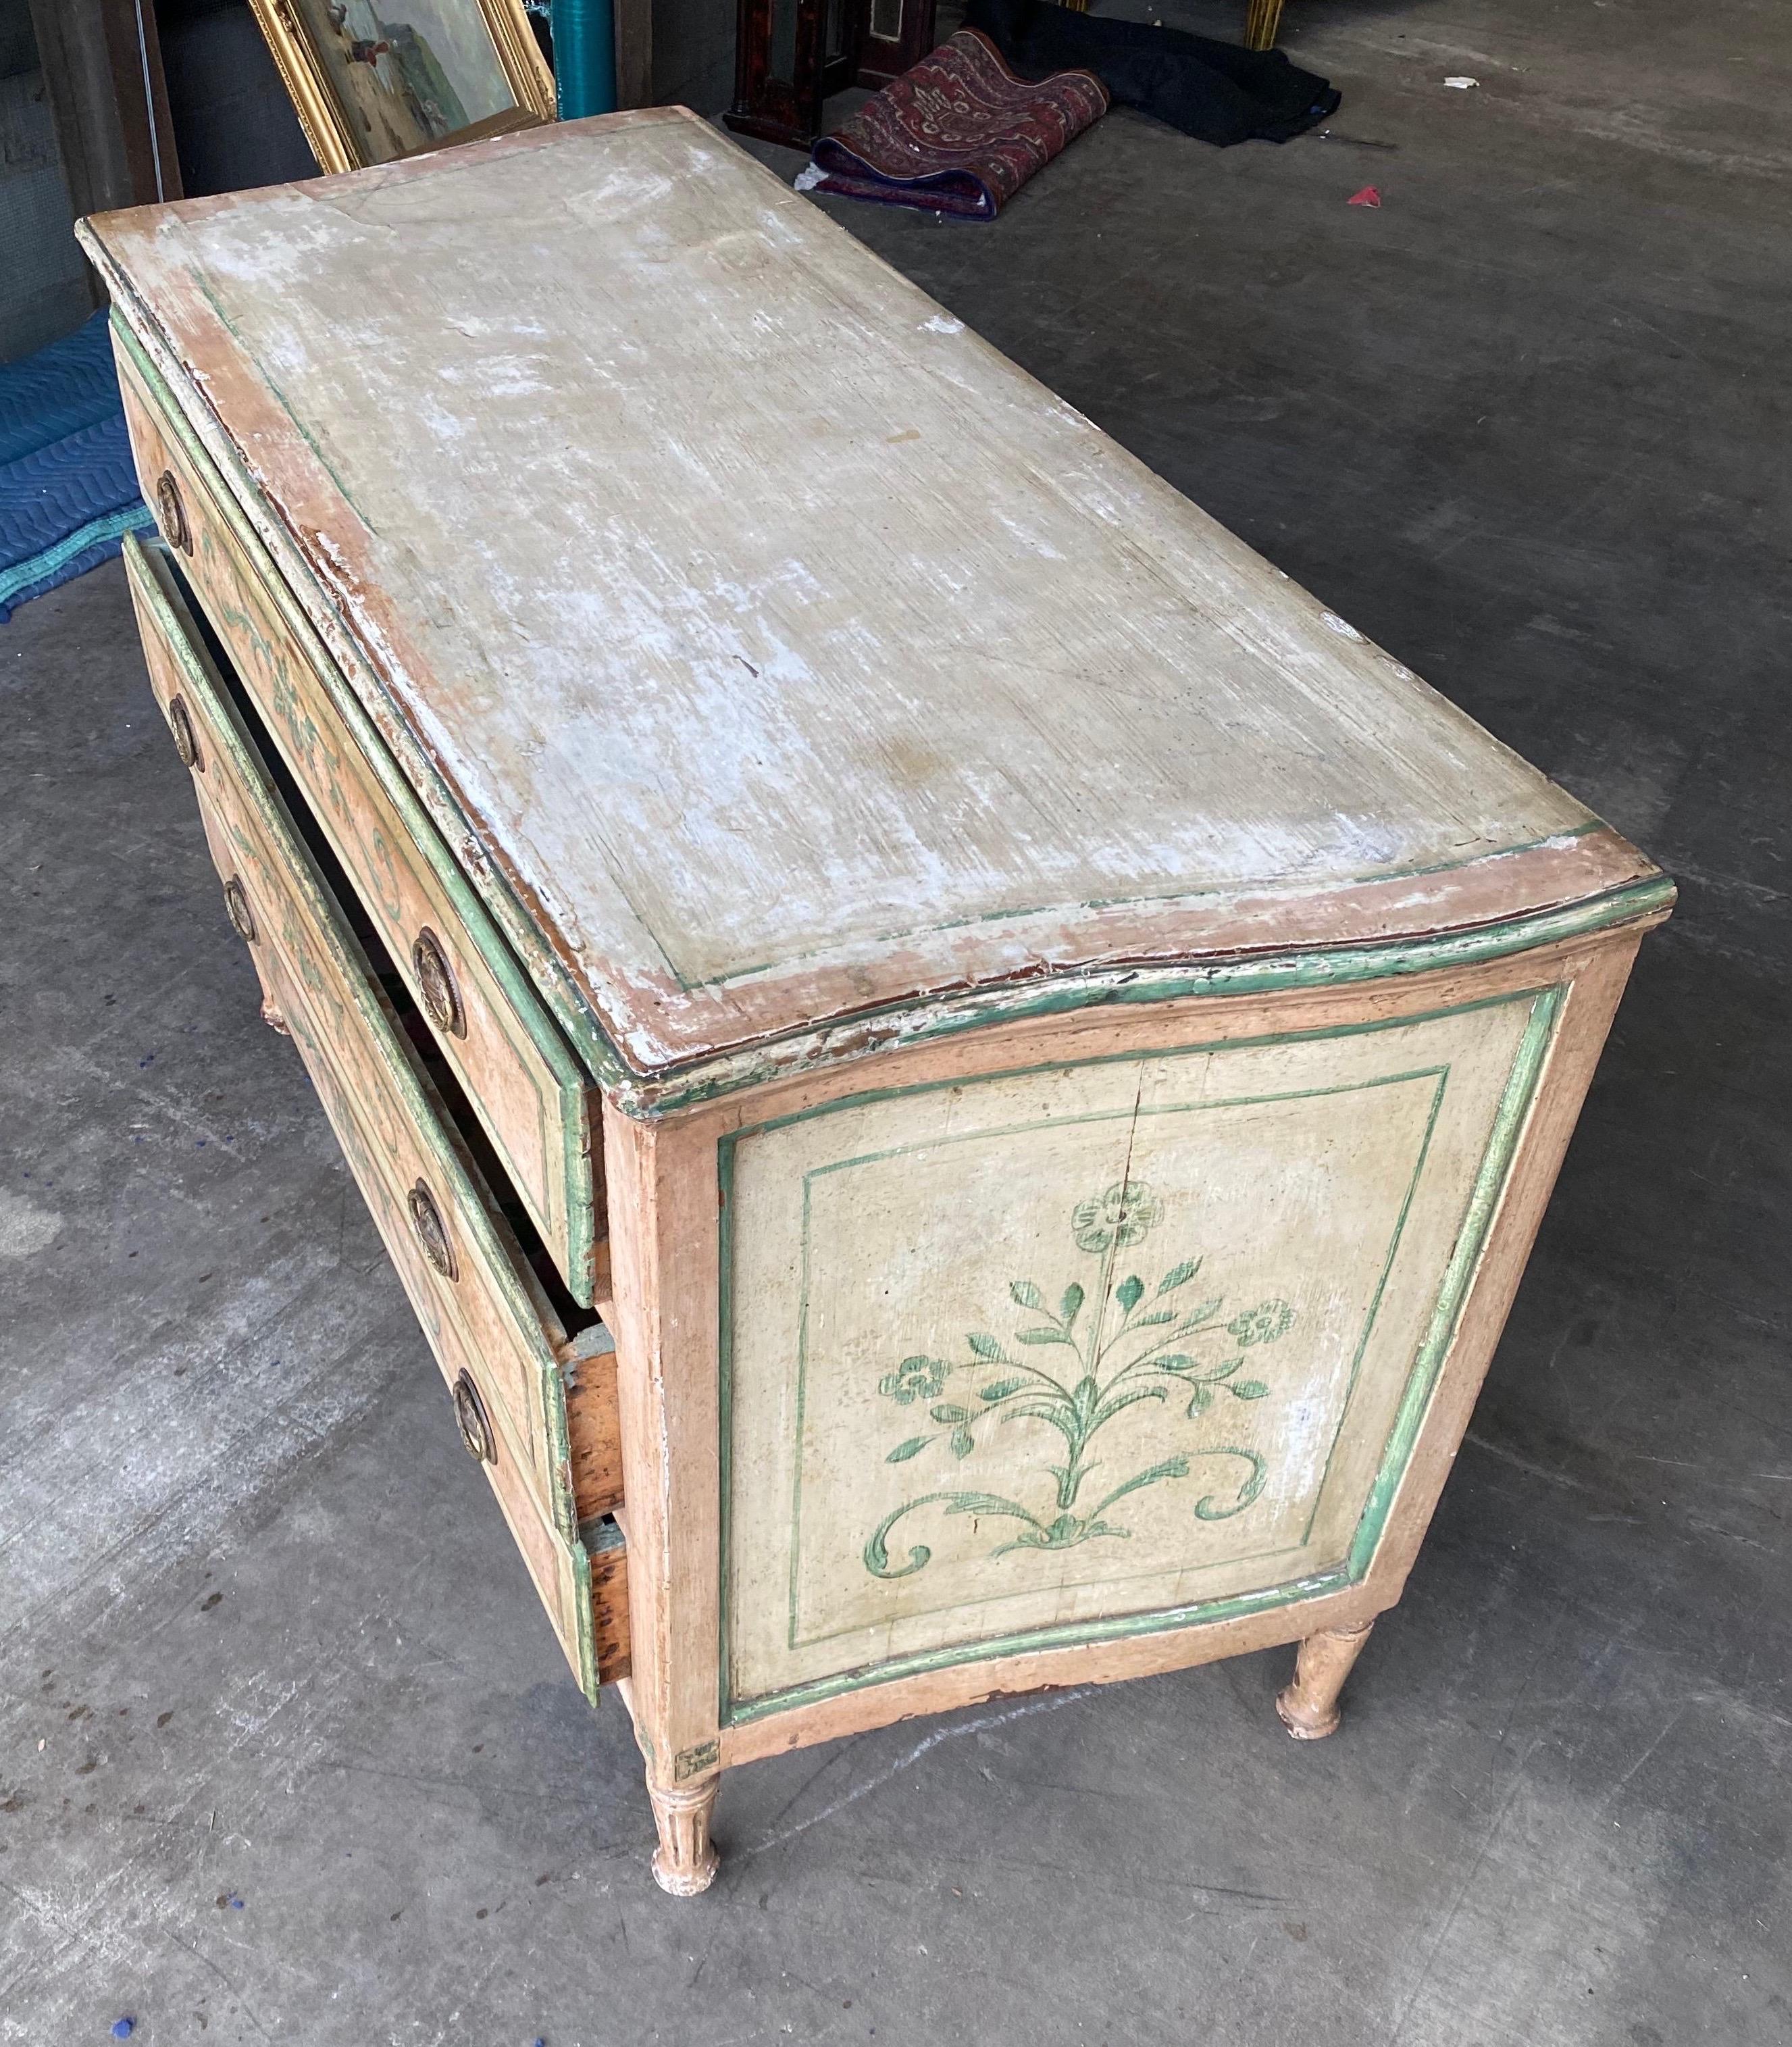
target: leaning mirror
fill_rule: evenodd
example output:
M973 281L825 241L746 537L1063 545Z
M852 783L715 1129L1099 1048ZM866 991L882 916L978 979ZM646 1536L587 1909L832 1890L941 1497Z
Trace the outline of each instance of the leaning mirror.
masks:
M441 145L536 125L554 118L554 81L528 24L521 0L250 0L321 168L337 172L381 163Z

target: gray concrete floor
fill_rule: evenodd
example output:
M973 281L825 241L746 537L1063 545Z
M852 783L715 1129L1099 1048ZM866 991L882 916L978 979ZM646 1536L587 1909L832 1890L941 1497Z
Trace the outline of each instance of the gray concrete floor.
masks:
M1214 513L1655 852L1685 883L1678 919L1648 946L1427 1552L1361 1664L1339 1738L1297 1749L1269 1710L1284 1654L892 1730L735 1773L718 1812L725 1873L699 1904L663 1900L645 1875L652 1828L621 1706L588 1712L569 1681L292 1050L257 1023L253 973L225 923L186 781L151 706L116 565L22 609L0 635L6 712L0 1136L0 2041L65 2047L134 2014L139 2042L728 2047L761 2041L1351 2047L1665 2047L1792 2040L1792 1921L1786 1884L1792 1407L1786 1397L1792 942L1787 875L1786 340L1792 260L1792 21L1763 0L1291 0L1288 47L1345 88L1339 141L1216 153L1117 114L988 228L840 207L850 226Z

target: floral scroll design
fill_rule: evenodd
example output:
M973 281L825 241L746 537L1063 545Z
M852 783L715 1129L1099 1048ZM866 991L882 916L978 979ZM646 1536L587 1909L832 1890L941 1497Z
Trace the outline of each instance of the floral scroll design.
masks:
M1213 1410L1220 1392L1243 1403L1262 1399L1271 1391L1264 1379L1243 1374L1248 1354L1285 1336L1296 1321L1292 1306L1275 1297L1225 1317L1226 1301L1219 1294L1189 1304L1203 1260L1188 1258L1167 1269L1151 1287L1137 1271L1114 1281L1121 1260L1162 1224L1165 1205L1148 1186L1128 1181L1078 1202L1070 1220L1076 1248L1096 1261L1092 1288L1072 1278L1053 1307L1031 1279L1011 1281L1008 1295L1025 1317L1008 1344L984 1331L967 1333L968 1359L954 1362L920 1353L908 1356L878 1380L878 1391L900 1408L924 1405L933 1428L908 1437L887 1453L887 1463L908 1464L942 1440L954 1458L969 1459L993 1429L1031 1421L1056 1434L1064 1444L1063 1462L1042 1465L1039 1475L1055 1481L1055 1501L1041 1511L989 1491L940 1489L911 1498L884 1519L864 1546L863 1562L873 1577L896 1580L923 1570L933 1552L914 1542L903 1562L892 1561L888 1540L898 1522L922 1507L1023 1524L992 1555L1020 1549L1063 1550L1097 1538L1128 1538L1131 1530L1105 1516L1127 1495L1186 1476L1202 1461L1233 1460L1237 1487L1203 1493L1192 1509L1200 1520L1221 1521L1245 1511L1260 1495L1269 1474L1263 1456L1238 1444L1200 1442L1146 1466L1079 1509L1085 1483L1101 1466L1090 1449L1099 1433L1123 1411L1142 1402L1182 1403L1185 1419L1197 1422ZM955 1398L944 1398L954 1372L984 1382Z

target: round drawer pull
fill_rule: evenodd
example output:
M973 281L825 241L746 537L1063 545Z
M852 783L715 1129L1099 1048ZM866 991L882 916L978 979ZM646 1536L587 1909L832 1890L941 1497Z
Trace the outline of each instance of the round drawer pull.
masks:
M458 985L440 940L428 927L421 928L412 949L412 960L423 1008L430 1022L441 1032L463 1038L466 1035L466 1023Z
M233 927L246 942L252 944L257 942L258 933L257 923L239 877L233 874L226 883L223 892L227 913Z
M164 471L157 482L156 495L159 523L169 544L190 556L193 552L192 537L179 482L171 469Z
M463 1368L455 1383L453 1395L457 1422L463 1445L477 1461L484 1464L495 1463L497 1453L495 1437L483 1402L470 1374Z
M203 772L203 762L190 714L183 698L177 695L171 698L167 708L167 718L179 758L184 766L193 772Z
M451 1281L458 1279L458 1269L450 1239L436 1202L424 1182L418 1180L407 1195L407 1205L412 1226L430 1265L440 1275Z

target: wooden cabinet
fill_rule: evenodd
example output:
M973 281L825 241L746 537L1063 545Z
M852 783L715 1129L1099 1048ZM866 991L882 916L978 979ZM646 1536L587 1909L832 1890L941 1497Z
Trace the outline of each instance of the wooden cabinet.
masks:
M997 1693L1166 1670L1276 1643L1302 1645L1280 1712L1298 1737L1324 1736L1371 1622L1397 1600L1466 1422L1639 940L1673 896L1647 859L701 123L660 110L494 140L370 173L97 219L85 240L110 284L137 456L164 540L130 557L150 666L269 999L312 1072L569 1658L588 1691L617 1676L646 1759L667 1888L702 1888L719 1773L761 1755Z

